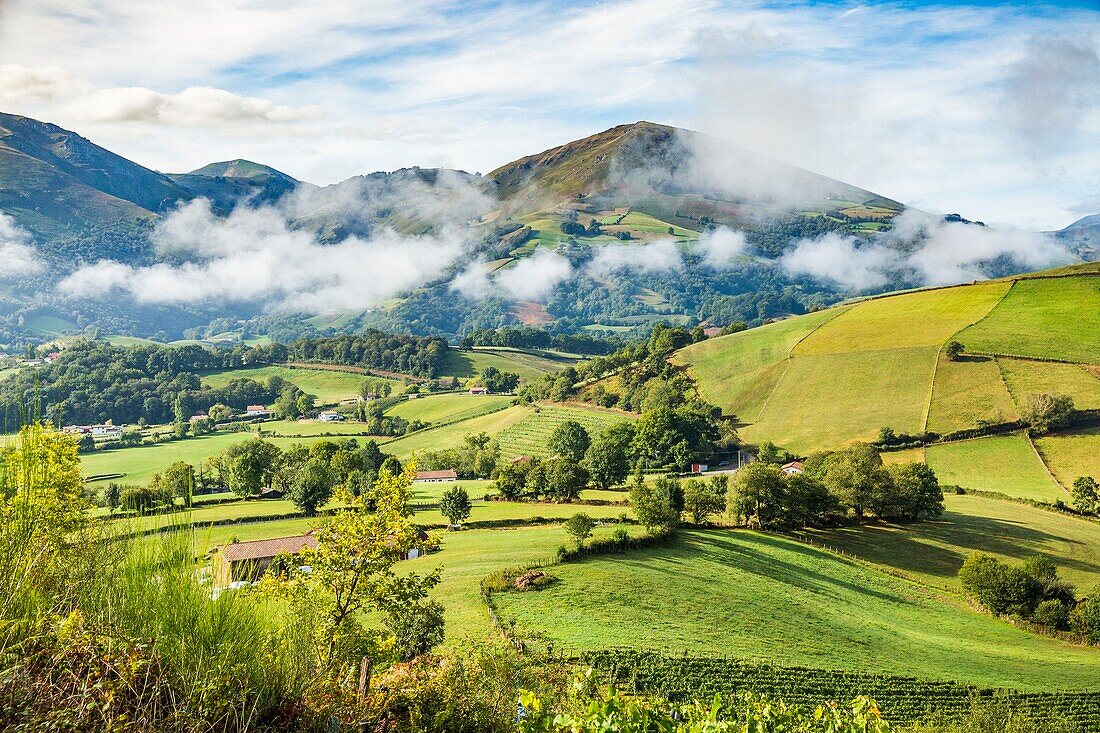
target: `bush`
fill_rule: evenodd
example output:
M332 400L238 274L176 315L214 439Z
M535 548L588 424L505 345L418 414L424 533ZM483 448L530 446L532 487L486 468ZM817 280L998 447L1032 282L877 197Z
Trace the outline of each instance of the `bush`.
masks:
M1092 590L1089 596L1078 603L1069 616L1069 625L1072 630L1083 638L1089 644L1100 644L1100 585Z
M1060 601L1054 599L1050 599L1041 602L1037 605L1031 619L1033 623L1046 627L1052 630L1062 629L1066 627L1069 617L1069 609Z

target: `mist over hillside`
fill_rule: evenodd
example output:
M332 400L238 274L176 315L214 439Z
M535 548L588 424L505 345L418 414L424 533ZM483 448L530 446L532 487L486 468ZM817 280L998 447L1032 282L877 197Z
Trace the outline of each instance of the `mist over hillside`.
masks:
M214 163L184 174L161 174L115 155L72 132L24 117L0 117L0 209L8 251L0 341L16 347L52 335L36 324L45 316L66 333L94 327L103 332L165 339L266 333L281 339L374 327L456 338L474 329L525 324L557 331L610 335L641 332L658 322L719 328L741 322L751 325L820 307L851 295L924 285L950 284L1065 264L1096 253L1086 223L1055 236L999 227L909 209L890 198L760 155L711 136L648 122L623 125L506 164L483 176L442 168L410 168L360 175L326 187L302 182L265 165L241 159Z

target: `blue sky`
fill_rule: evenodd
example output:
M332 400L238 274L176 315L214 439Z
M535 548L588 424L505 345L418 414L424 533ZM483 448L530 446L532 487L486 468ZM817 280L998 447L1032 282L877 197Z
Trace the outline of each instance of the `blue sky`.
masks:
M1039 5L995 3L709 2L705 0L617 0L613 2L372 2L332 0L323 4L229 0L157 3L128 0L4 0L0 7L0 109L55 121L143 164L165 171L189 170L214 160L246 157L319 184L402 165L444 165L485 172L512 159L625 122L647 119L704 131L931 211L958 211L968 217L1052 229L1100 208L1100 17L1095 1Z

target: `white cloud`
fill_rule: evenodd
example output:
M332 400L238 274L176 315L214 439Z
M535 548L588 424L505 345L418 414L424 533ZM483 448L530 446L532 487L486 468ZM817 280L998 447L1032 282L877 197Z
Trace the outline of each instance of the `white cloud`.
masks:
M57 66L28 67L16 64L0 64L0 104L7 106L20 105L30 101L50 101L59 98L72 83L72 77L67 71Z
M275 104L265 99L235 95L225 90L208 87L189 87L176 94L167 94L140 87L99 89L73 103L76 116L95 123L130 122L154 123L188 127L198 127L228 124L282 124L301 121L321 116L319 107L297 108Z
M1048 235L1006 226L986 227L958 222L948 222L938 217L914 210L908 210L895 219L895 230L869 241L832 233L817 239L803 240L779 259L779 263L789 274L806 276L840 285L853 291L866 291L884 286L896 275L921 285L948 285L984 279L982 265L1004 258L1011 260L1018 269L1038 270L1072 262L1076 259L1066 247Z
M4 279L26 275L34 274L42 270L44 266L32 244L30 234L18 226L10 216L0 213L0 279Z
M729 269L745 253L747 245L744 233L722 227L712 231L704 232L700 237L697 246L699 253L703 255L703 263L710 268L717 270Z
M657 273L677 271L682 267L682 257L674 242L667 240L662 240L646 245L603 245L598 248L586 268L591 274L604 275L623 270Z
M531 256L520 260L513 266L499 271L493 279L494 285L502 289L511 300L544 301L557 285L569 279L573 274L573 268L565 257L545 249L539 249Z
M120 290L142 303L174 304L216 301L265 303L277 307L318 312L347 309L366 309L441 275L463 255L467 243L461 234L448 230L436 236L405 237L385 229L364 240L353 236L333 245L321 245L308 233L290 229L282 215L273 208L238 208L226 218L215 217L205 199L188 204L165 219L153 236L160 247L196 258L181 265L160 264L138 268L104 260L79 269L59 284L61 292L78 297L97 297L110 290Z
M778 262L791 275L803 275L842 286L854 291L865 291L884 286L887 281L886 271L897 266L897 253L884 247L873 245L859 247L857 240L834 233L829 233L817 239L800 241L793 250L783 255Z

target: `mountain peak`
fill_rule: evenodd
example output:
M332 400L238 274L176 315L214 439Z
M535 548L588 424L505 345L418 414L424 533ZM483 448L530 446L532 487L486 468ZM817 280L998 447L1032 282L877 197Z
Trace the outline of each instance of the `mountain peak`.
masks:
M244 178L273 177L296 183L296 179L269 166L242 159L211 163L188 173L187 175L212 177L233 178Z

